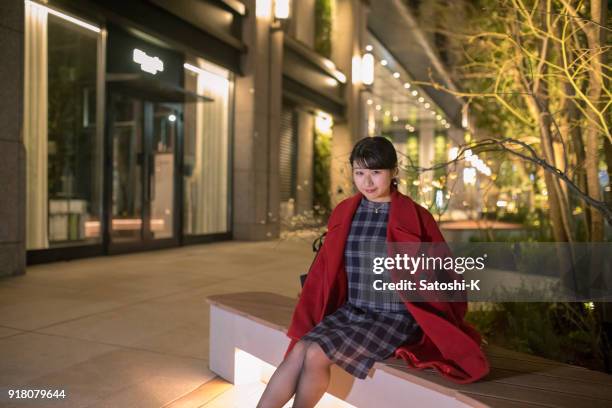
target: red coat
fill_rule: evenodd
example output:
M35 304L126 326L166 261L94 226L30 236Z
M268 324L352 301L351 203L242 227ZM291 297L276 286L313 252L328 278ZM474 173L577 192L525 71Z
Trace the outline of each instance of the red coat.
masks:
M477 331L463 320L467 307L467 302L454 302L420 303L406 302L405 304L424 332L421 342L410 345L403 345L395 351L395 357L404 359L408 367L419 369L432 367L454 383L470 383L482 378L489 372L489 364L480 346L481 338ZM344 265L344 248L350 229L353 216L363 196L359 193L339 203L329 218L328 231L323 244L310 270L289 327L288 336L292 339L285 357L297 342L327 315L337 310L347 299L347 277ZM387 229L387 242L444 242L443 238L432 215L425 209L406 196L393 190Z

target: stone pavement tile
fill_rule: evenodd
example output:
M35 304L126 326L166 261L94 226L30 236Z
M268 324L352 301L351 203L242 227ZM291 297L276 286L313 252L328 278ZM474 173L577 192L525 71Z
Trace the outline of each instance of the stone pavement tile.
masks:
M118 305L112 301L106 300L93 301L89 299L74 300L77 291L55 288L43 288L39 287L31 288L9 288L5 285L0 288L0 325L17 329L32 330L65 321L112 309Z
M3 338L11 336L16 334L23 333L23 331L17 330L12 328L4 327L0 326L0 338Z
M98 269L101 268L79 260L74 262L82 265L74 269L68 269L61 266L66 263L54 263L41 265L29 266L26 274L9 279L6 282L16 286L30 286L51 287L78 290L88 289L98 285L108 283L114 272L106 269Z
M224 393L232 389L234 385L218 377L216 377L201 386L197 389L190 393L173 402L164 408L201 408Z
M200 408L255 408L265 388L265 384L258 382L243 384L235 386L204 405Z
M220 294L235 293L239 292L252 291L257 289L253 289L254 286L252 281L247 281L243 279L233 279L226 282L221 283L207 286L200 288L194 289L190 294L203 300L208 296Z
M291 297L295 297L300 289L299 278L293 278L294 282L288 281L278 281L274 279L261 279L257 280L253 279L237 279L235 283L249 289L243 291L254 291L269 292Z
M173 285L171 279L158 279L155 283L119 282L99 286L93 289L81 291L61 288L32 286L33 287L16 287L0 286L0 325L23 330L34 330L99 313L110 312L118 308L147 300L180 293L220 282L219 278L205 276L190 281L181 285Z
M10 387L21 386L26 384L34 378L51 373L90 359L116 349L111 346L67 338L34 333L24 333L0 339L0 347L2 358L0 358L0 386ZM0 397L6 395L5 391Z
M146 350L153 351L170 355L196 358L209 361L209 335L208 318L206 322L186 324L146 338L133 344L132 347L142 350Z
M192 291L198 296L200 296L204 299L209 296L221 294L247 292L259 291L275 293L286 296L292 297L296 297L300 290L299 277L295 281L289 279L289 282L278 282L274 280L252 279L235 279L225 284L213 285Z
M143 351L126 349L117 349L91 359L30 381L24 388L64 389L67 397L63 400L45 401L44 407L83 407L98 403L102 406L131 407L140 400L148 404L139 406L161 406L195 389L215 376L207 367L207 362L197 359L176 357ZM14 407L37 407L37 400L27 404L17 403Z
M181 397L199 387L204 382L212 379L215 375L211 372L209 377L205 379L199 378L197 380L177 379L172 377L158 376L154 376L103 399L87 406L89 408L115 408L120 407L141 408L162 407Z
M205 320L207 323L208 319L206 316L208 309L208 304L203 296L200 295L201 291L196 290L185 292L155 299L148 302L152 307L158 307L168 313L173 313L176 317L177 324L197 324ZM203 288L199 290L204 290L210 286Z
M299 286L300 282L299 277L302 273L307 273L308 267L294 267L290 268L271 269L254 276L245 276L240 278L241 281L261 281L279 284L296 284Z
M88 299L96 301L107 300L111 300L118 306L123 306L143 301L190 291L196 288L214 284L224 281L221 277L208 276L202 275L181 280L172 276L115 281L111 283L79 293L75 298L80 299Z
M61 299L72 295L78 292L78 290L66 288L38 285L30 285L25 283L24 275L18 277L5 279L0 280L0 307L6 305L10 305L21 302L26 302L35 298L40 298Z
M148 302L144 302L133 305L117 308L107 312L99 313L64 323L60 323L40 330L43 333L72 337L87 340L103 342L115 345L130 346L149 337L162 333L181 324L181 311L163 308L161 305Z

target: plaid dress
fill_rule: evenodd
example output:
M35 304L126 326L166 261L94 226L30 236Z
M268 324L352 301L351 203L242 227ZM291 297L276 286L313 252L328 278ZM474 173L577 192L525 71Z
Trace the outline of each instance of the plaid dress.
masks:
M382 301L372 298L371 282L365 278L372 275L370 260L372 255L367 249L369 244L376 243L379 248L385 242L390 203L375 203L363 198L354 216L345 248L345 264L348 282L348 301L333 313L327 316L300 340L317 342L330 360L357 378L365 379L374 362L389 358L399 346L405 343L419 341L422 331L413 317L400 301Z

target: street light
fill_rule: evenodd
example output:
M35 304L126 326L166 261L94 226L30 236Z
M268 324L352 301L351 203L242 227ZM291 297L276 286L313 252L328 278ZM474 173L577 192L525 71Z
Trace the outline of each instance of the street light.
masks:
M276 19L281 20L285 20L289 18L290 12L290 0L276 0L275 2L274 11L274 15Z
M361 80L363 84L368 85L372 85L374 81L374 56L370 53L365 53L361 59Z

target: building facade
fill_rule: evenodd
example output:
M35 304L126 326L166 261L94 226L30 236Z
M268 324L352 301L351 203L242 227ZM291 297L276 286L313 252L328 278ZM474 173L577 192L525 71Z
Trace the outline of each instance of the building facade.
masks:
M121 2L112 0L8 0L1 5L0 34L6 58L0 70L7 86L2 88L0 145L2 182L0 206L0 275L24 274L26 264L169 247L225 239L260 240L277 238L296 216L326 211L353 192L348 157L355 140L380 133L394 142L404 165L401 190L435 206L444 207L448 201L447 187L437 186L434 172L412 172L406 163L427 167L446 158L452 145L463 142L462 105L453 97L414 85L434 67L441 80L448 82L413 23L409 6L399 2L352 0L158 0Z

